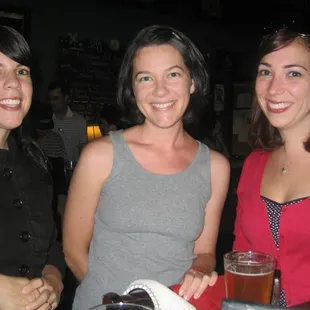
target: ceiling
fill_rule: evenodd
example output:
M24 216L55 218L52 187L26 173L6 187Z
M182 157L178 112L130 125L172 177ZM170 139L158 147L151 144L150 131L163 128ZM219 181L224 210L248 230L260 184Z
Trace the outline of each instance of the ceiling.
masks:
M118 3L124 6L151 10L155 13L178 14L176 15L187 14L194 18L204 18L206 17L230 23L242 24L255 23L265 23L271 19L277 18L285 16L286 19L292 17L309 14L310 10L310 0L299 1L293 0L269 0L243 1L221 0L114 0L113 3Z

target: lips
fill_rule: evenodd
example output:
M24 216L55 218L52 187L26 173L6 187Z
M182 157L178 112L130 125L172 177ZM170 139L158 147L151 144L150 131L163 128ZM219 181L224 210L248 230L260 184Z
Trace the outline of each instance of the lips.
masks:
M152 106L157 110L166 110L170 108L174 105L175 101L170 101L172 102L156 103L152 103Z
M293 103L291 102L282 102L268 101L267 99L266 104L267 102L267 108L269 112L274 113L282 113L288 110Z
M8 111L16 111L20 110L21 106L21 100L19 99L4 99L0 100L0 108L1 108Z

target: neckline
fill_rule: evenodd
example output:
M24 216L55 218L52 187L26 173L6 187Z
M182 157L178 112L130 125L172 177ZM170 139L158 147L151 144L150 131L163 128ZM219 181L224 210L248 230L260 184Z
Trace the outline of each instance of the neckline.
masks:
M188 171L190 171L197 161L201 152L202 146L201 142L197 140L194 140L198 143L198 148L194 157L190 164L184 169L181 171L175 173L165 174L155 173L148 170L143 167L138 161L134 155L127 142L124 136L122 131L120 131L119 134L123 143L124 143L126 152L129 156L131 160L140 171L149 175L159 177L174 177L184 175L188 173Z
M299 203L309 198L309 196L297 198L281 203L269 198L265 196L261 195L260 197L265 200L271 201L272 203L282 206L287 205L291 205L293 203L298 201L298 203Z
M260 172L258 186L258 197L259 197L261 202L262 202L261 197L267 198L267 199L276 203L280 205L284 205L283 207L287 207L285 205L286 204L295 200L302 199L300 198L294 199L287 202L280 203L263 195L261 195L261 188L264 174L266 166L271 154L271 152L264 152L264 155L260 163L259 162ZM310 196L306 196L301 198L306 198L302 200L298 203L300 204L305 203L303 202L309 199L310 199Z

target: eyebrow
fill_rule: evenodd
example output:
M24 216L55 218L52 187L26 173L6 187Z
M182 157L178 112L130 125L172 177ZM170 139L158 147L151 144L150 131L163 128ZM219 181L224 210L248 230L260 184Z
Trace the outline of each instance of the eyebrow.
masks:
M184 72L185 72L183 68L178 65L175 65L170 67L164 70L166 71L164 72L171 71L172 69L176 69L177 68ZM149 74L152 72L146 71L140 71L135 75L135 79L138 75L143 74Z
M295 64L288 64L290 65L285 65L284 68L287 69L296 67L301 68L306 71L310 71L307 68L301 65ZM265 63L263 62L258 65L263 65L270 68L271 67L272 67L269 63Z

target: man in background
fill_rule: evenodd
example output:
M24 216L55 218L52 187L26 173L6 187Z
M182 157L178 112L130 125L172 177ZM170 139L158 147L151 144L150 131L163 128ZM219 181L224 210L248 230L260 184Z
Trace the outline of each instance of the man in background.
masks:
M48 102L52 108L53 112L53 120L55 125L53 130L60 134L62 137L65 145L68 162L75 164L78 160L82 147L86 144L87 140L87 134L86 121L84 117L73 111L69 108L68 104L69 94L69 90L65 82L60 80L56 80L51 82L48 86Z

